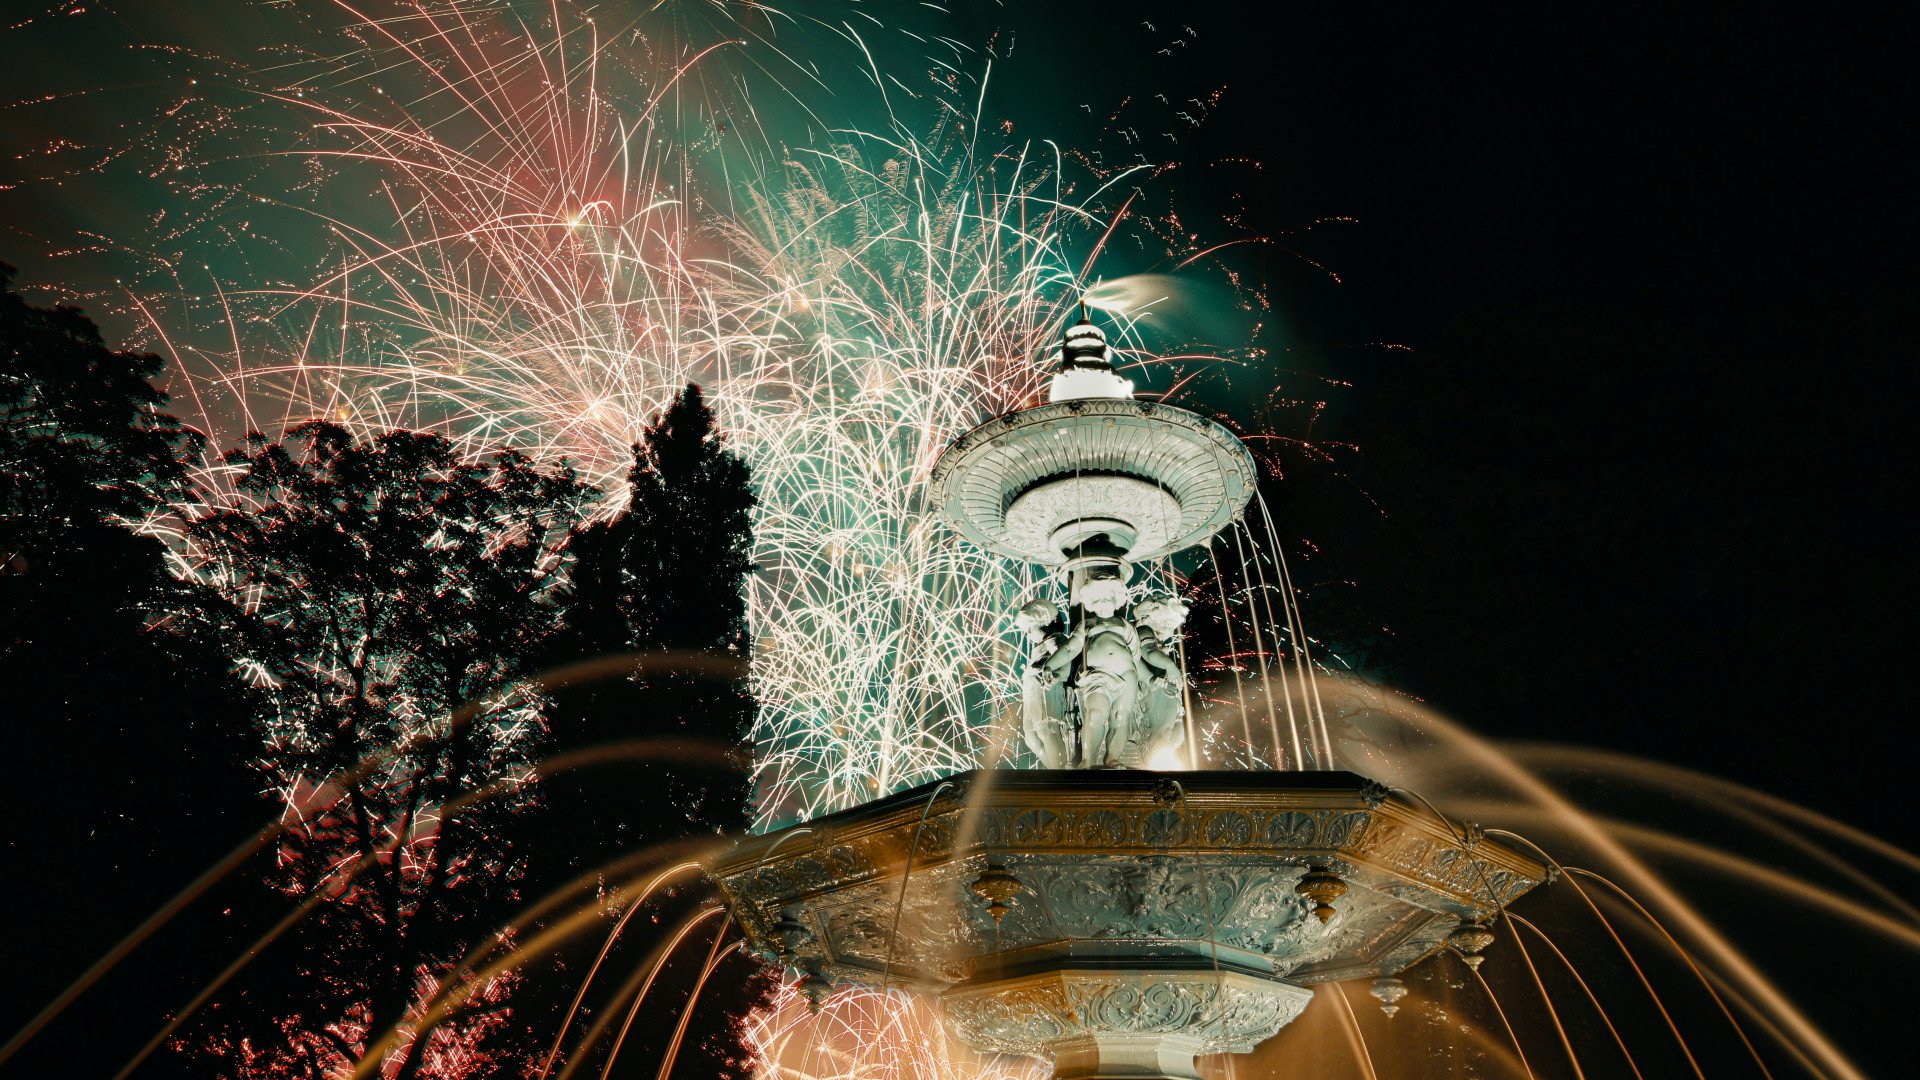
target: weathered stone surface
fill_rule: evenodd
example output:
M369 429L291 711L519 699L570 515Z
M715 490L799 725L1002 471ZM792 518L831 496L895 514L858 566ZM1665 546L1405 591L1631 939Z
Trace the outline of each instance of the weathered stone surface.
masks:
M947 1026L959 1040L979 1049L1052 1058L1059 1077L1126 1075L1192 1077L1194 1054L1249 1051L1297 1017L1311 999L1311 991L1233 970L1128 970L1068 968L1005 980L960 985L943 995Z
M1519 852L1452 825L1355 774L1024 770L969 773L779 833L748 839L710 869L752 946L764 956L841 983L906 986L945 996L953 1033L977 1046L1054 1056L1066 1076L1173 1076L1191 1054L1252 1047L1296 1014L1310 983L1392 975L1435 952L1461 920L1484 918L1545 879L1545 868ZM1310 867L1331 870L1348 886L1323 923L1296 888ZM1186 1015L1185 1027L1106 1025L1092 1005L1124 999L1157 1016ZM970 886L992 867L1010 873L1020 884L998 922ZM772 926L784 919L810 932L790 956ZM1065 1072L1123 1067L1111 1061L1165 1059L1157 1072Z
M1256 486L1253 457L1231 432L1207 418L1174 407L1131 400L1074 400L1028 408L985 423L962 436L938 459L928 483L931 506L952 529L983 548L1024 560L1057 566L1066 558L1053 540L1057 527L1093 506L1117 515L1139 540L1130 557L1141 562L1198 544L1221 529L1244 507ZM1130 480L1145 486L1136 489L1122 482Z

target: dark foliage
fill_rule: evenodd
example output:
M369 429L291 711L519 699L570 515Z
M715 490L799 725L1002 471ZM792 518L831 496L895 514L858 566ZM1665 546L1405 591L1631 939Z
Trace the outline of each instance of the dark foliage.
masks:
M0 917L10 929L0 1028L10 1035L141 920L259 825L258 787L233 748L245 703L219 656L168 613L193 604L192 593L169 573L165 545L141 525L167 526L172 504L186 492L195 436L163 411L168 397L154 386L161 358L108 349L92 322L73 307L32 307L11 289L13 269L0 264L0 675L7 729L17 748L0 795L0 819L8 823L0 847ZM230 947L222 920L203 909L90 991L90 1004L120 1018L110 1030L86 1035L100 1062L130 1057L206 973L204 958ZM12 1064L27 1071L57 1067L39 1058L77 1035L64 1021Z
M745 828L745 750L755 707L746 683L745 576L752 571L750 515L754 500L746 463L723 445L698 388L689 385L647 431L635 450L626 511L582 530L570 545L574 559L563 605L565 627L547 653L554 668L576 674L555 693L551 750L555 754L607 751L606 757L548 778L541 807L526 825L544 838L538 846L561 857L545 867L550 874L595 874L596 868L678 838ZM738 1020L769 988L750 962L735 956L707 984L687 1029L673 1076L705 1077L745 1075ZM618 1061L637 1075L654 1076L705 958L702 949L690 946L668 967L626 1040ZM636 757L635 740L670 740L666 746ZM684 912L692 896L667 899L665 911ZM635 963L652 941L633 941Z
M629 474L629 505L623 513L583 529L570 546L574 559L563 607L565 625L548 654L556 665L611 659L618 665L576 680L562 695L554 726L555 749L561 751L644 736L673 736L704 741L731 752L745 747L754 707L744 684L746 642L744 578L751 571L749 514L754 504L747 465L723 446L698 388L690 385L647 430ZM744 789L737 776L711 775L674 783L675 822L659 822L660 803L633 800L628 776L609 786L582 774L578 799L559 800L599 821L594 840L607 852L689 829L744 828ZM580 859L597 853L581 848Z
M699 387L690 385L679 394L634 447L635 462L629 474L629 506L623 514L585 529L572 546L577 558L568 600L569 630L560 640L582 652L629 650L739 653L746 642L744 578L752 572L750 514L755 502L746 461L724 447Z
M230 996L191 1045L239 1077L329 1072L394 1047L379 1040L395 1028L405 1033L397 1075L512 1075L535 1045L526 1025L513 1023L514 976L470 975L460 961L479 946L511 947L494 935L517 906L530 853L506 836L506 821L532 800L531 768L544 737L546 698L525 676L561 617L553 586L559 551L591 492L568 471L539 469L512 452L482 462L465 459L441 436L395 431L363 443L336 426L314 422L278 445L258 436L226 459L241 472L235 504L194 524L223 589L239 608L230 661L266 682L269 707L259 716L260 764L290 823L268 880L288 900L313 907L255 978L279 971L274 988ZM423 1026L422 1011L435 1000L448 1010Z

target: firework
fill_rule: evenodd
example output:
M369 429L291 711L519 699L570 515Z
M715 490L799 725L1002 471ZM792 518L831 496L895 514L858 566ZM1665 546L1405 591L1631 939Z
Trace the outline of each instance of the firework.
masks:
M901 991L882 993L856 989L835 994L814 1014L803 995L788 987L780 992L771 1006L751 1019L747 1037L758 1053L766 1080L1042 1080L1052 1072L1049 1067L1034 1059L986 1059L949 1044L934 1003Z
M572 463L615 489L640 431L682 384L702 383L732 442L751 461L760 498L750 613L755 643L757 818L762 827L829 812L995 759L1011 742L999 721L1016 680L1004 614L1047 582L951 539L921 512L925 477L940 449L974 424L1037 399L1047 347L1119 245L1175 267L1204 248L1199 237L1140 209L1156 169L1113 167L1042 144L981 140L988 56L969 82L947 61L911 93L881 66L872 43L836 30L839 46L866 67L869 92L828 98L854 117L832 124L809 102L807 145L783 145L770 125L801 106L749 76L775 62L805 70L794 35L775 40L748 23L609 27L565 6L522 21L509 5L401 5L326 22L307 14L270 65L220 65L184 99L164 140L199 152L169 174L185 207L167 227L222 248L320 251L288 285L218 286L192 306L179 258L155 266L131 305L191 376L185 392L209 422L271 430L317 415L354 427L433 427L477 451L504 443ZM1168 300L1165 279L1097 290L1131 358L1175 387L1234 354L1157 356L1130 317ZM1232 760L1304 761L1299 721L1256 748L1247 713L1278 710L1237 693L1227 719L1202 725L1213 752ZM1244 546L1237 620L1274 617L1276 588L1253 580ZM1271 631L1224 667L1265 667L1282 655ZM277 148L247 168L231 163L236 135Z

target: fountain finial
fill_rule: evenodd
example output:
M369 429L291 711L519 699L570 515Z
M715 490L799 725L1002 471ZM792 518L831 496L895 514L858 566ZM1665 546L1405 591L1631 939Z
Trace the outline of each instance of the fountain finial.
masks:
M1133 395L1133 382L1113 372L1106 335L1088 316L1086 305L1083 299L1080 305L1080 319L1068 329L1063 339L1055 372L1049 387L1049 402L1091 399L1130 399Z

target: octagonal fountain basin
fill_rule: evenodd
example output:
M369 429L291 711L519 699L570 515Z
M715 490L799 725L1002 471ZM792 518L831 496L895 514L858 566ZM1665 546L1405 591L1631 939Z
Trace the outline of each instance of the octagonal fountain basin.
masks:
M1299 1014L1315 982L1394 975L1437 951L1461 922L1484 920L1546 878L1544 865L1351 773L978 770L745 841L714 862L709 872L755 952L803 976L803 988L818 995L837 985L908 988L941 997L948 1032L974 1048L1048 1058L1061 1078L1192 1077L1195 1054L1249 1051Z

